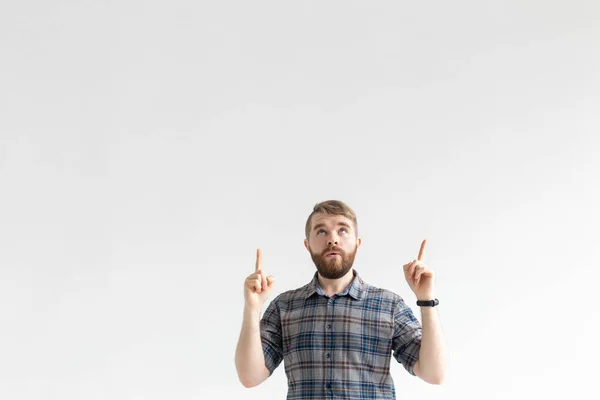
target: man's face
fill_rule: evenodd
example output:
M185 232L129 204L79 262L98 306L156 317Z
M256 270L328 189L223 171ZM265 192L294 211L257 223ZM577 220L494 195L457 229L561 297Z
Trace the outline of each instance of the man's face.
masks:
M361 239L357 237L354 225L350 219L340 215L333 215L318 213L312 216L311 225L311 229L308 237L304 242L307 249L310 253L320 275L329 279L338 279L345 275L351 268L353 264L356 252L361 243Z

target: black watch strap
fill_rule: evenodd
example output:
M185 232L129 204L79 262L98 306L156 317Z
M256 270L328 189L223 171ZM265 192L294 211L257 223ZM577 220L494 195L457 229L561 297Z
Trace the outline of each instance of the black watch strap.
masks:
M436 298L437 299L429 300L417 300L417 305L419 306L434 307L438 305L439 304L439 300Z

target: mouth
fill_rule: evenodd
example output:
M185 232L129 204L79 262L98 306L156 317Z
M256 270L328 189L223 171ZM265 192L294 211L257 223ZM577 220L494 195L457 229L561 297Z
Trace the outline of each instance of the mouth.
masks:
M332 253L327 253L325 257L327 258L332 257L338 256L341 254L334 252L330 252Z

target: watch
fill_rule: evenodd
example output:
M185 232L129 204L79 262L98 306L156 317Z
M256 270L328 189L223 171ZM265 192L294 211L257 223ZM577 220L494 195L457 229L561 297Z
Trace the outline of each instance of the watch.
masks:
M419 306L434 307L438 305L439 304L439 300L436 298L437 299L429 300L417 300L417 305Z

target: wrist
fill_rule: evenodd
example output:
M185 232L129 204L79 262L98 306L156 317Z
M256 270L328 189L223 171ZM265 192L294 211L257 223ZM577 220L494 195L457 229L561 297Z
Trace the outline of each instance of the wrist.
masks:
M247 317L253 318L254 317L260 317L261 307L260 307L245 305L244 310L244 316Z
M416 302L417 306L428 308L431 308L436 306L439 304L439 300L436 298L429 300L419 300Z

